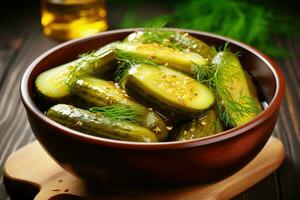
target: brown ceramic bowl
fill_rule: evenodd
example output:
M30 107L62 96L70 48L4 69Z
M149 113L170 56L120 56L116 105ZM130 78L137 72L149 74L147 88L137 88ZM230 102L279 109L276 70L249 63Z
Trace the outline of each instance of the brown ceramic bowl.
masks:
M278 111L284 95L284 78L277 64L264 54L249 46L231 39L208 33L187 30L183 30L211 45L219 46L229 40L231 50L242 52L240 59L243 65L256 79L269 106L252 121L240 127L231 129L209 137L189 141L154 143L142 143L121 141L92 136L67 128L49 119L38 108L34 95L34 80L41 72L74 59L81 53L93 50L111 42L123 39L135 29L125 29L106 32L87 38L70 41L53 48L44 53L33 62L24 73L21 84L21 95L31 127L36 137L49 154L65 169L85 180L107 185L111 183L125 185L148 183L177 183L205 182L215 180L229 175L238 170L254 158L266 143L272 133L277 120Z

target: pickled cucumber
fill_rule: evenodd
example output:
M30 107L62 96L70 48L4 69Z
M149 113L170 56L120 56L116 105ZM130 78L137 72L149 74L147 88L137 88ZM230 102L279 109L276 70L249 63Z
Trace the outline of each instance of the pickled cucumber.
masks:
M36 91L40 97L49 100L58 102L62 102L70 96L70 88L75 81L80 77L87 75L93 75L98 77L111 69L111 66L115 60L115 55L110 45L108 45L90 54L81 56L81 58L63 65L50 69L40 74L37 78L35 82Z
M123 53L139 59L147 59L154 62L154 63L167 66L176 70L184 73L195 78L200 68L204 71L205 70L209 70L208 65L209 63L207 59L196 53L191 52L187 52L181 51L167 47L161 45L156 43L147 44L135 43L128 43L122 42L124 43L115 43L114 46L116 50ZM118 52L117 55L118 57Z
M155 66L144 64L132 66L125 79L125 89L128 94L136 99L140 99L149 106L159 111L168 116L180 118L193 118L202 115L214 102L214 95L207 86L198 82L187 75L164 66Z
M212 48L210 47L204 42L199 39L196 38L187 33L182 32L169 29L145 29L143 30L137 31L129 35L125 40L125 41L130 42L140 42L145 44L150 43L156 43L161 44L165 46L183 51L190 52L192 52L200 54L201 56L209 61L213 58L214 54L215 54Z
M157 136L159 141L163 141L168 137L166 126L162 118L158 114L142 105L136 102L131 99L120 89L111 81L106 81L99 79L91 77L86 77L76 81L72 89L73 99L78 106L86 108L97 106L100 107L104 106L117 105L121 105L127 107L134 108L139 111L140 115L139 125L147 128L153 131Z
M64 104L59 104L52 107L47 111L46 115L53 120L60 124L78 131L92 135L108 138L120 140L132 141L141 142L157 142L157 138L155 134L146 128L137 125L129 122L115 120L104 116L99 113L95 113L68 105Z
M258 102L257 96L253 92L248 82L252 80L247 78L237 56L229 51L221 51L213 58L212 63L216 69L215 78L213 83L216 91L217 99L218 110L221 118L226 125L231 127L240 126L252 120L262 111L261 107Z
M179 126L176 131L176 140L181 141L189 140L194 139L201 138L207 136L213 135L214 134L220 130L219 127L216 126L217 122L217 114L215 110L210 110L206 115L198 119L194 120L190 122L187 122Z

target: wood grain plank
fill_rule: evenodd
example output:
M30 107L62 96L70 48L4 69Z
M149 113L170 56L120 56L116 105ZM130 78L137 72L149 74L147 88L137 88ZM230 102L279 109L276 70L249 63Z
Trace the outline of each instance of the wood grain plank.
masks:
M0 147L0 170L1 172L3 167L2 163L12 152L34 140L34 138L29 126L26 115L19 96L19 82L24 71L31 62L44 51L56 45L58 43L44 37L40 30L38 23L34 23L28 31L25 38L12 61L9 62L5 75L0 93L1 98L0 107ZM0 179L0 200L8 198L3 185L3 179L1 174Z
M271 138L261 152L246 166L236 173L222 180L212 183L204 185L193 185L177 188L158 188L154 190L149 188L143 191L131 189L130 191L125 190L119 191L103 191L99 188L95 191L89 191L83 181L65 171L60 167L47 155L38 142L32 143L12 154L5 163L5 169L4 173L7 181L11 183L9 188L13 191L16 189L16 181L26 183L30 185L38 185L41 189L34 199L46 200L54 198L58 195L65 194L65 190L68 189L67 195L75 195L84 199L104 199L111 200L120 199L127 200L131 199L164 200L162 199L175 200L212 199L228 199L245 190L278 168L283 160L284 156L283 146L279 139ZM272 194L267 193L266 197L273 198ZM262 186L261 191L266 190ZM27 155L32 155L28 158L26 158Z
M287 49L290 53L290 57L288 59L280 60L279 63L284 74L286 79L286 97L283 103L281 108L278 122L275 131L275 135L281 139L285 145L286 157L285 161L278 171L278 175L279 185L281 192L281 199L300 199L300 190L298 189L300 184L300 131L299 127L300 115L300 97L299 93L300 91L300 87L299 83L300 77L299 67L300 61L299 53L300 47L300 43L299 39L283 39L278 41L283 49Z

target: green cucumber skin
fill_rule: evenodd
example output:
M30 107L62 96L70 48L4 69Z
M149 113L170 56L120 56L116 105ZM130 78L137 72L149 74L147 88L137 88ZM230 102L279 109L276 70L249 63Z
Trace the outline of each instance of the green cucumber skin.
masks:
M163 46L159 44L155 43L147 44L122 42L124 43L115 43L114 46L115 48L131 55L134 57L146 59L150 60L155 63L159 65L164 65L175 70L183 73L196 79L198 69L200 67L204 70L209 70L208 64L209 64L208 60L196 53L190 52L186 52L171 48Z
M250 75L245 71L244 71L247 82L249 89L249 90L251 97L253 97L255 99L257 106L259 112L263 112L261 111L263 110L259 100L257 91L255 86Z
M63 104L57 104L49 109L46 114L50 118L60 124L70 128L76 130L92 135L108 138L127 141L144 142L157 142L157 138L155 134L149 130L145 128L131 123L113 120L113 119L103 117L100 113L93 113L89 111L77 108L69 105Z
M116 57L112 44L109 44L105 46L94 52L92 58L88 59L87 63L92 61L90 60L96 59L96 62L92 62L94 63L89 65L88 63L86 66L84 61L87 57L83 55L82 58L80 58L74 61L72 61L73 66L74 64L82 62L83 64L84 65L74 68L73 72L75 80L71 79L74 77L70 77L70 80L68 84L70 84L70 85L78 79L75 78L86 76L92 76L102 78L108 72L110 72L115 65L116 63Z
M87 108L96 106L98 107L114 105L116 104L135 108L141 112L140 125L153 131L157 136L159 141L165 141L168 136L168 132L164 121L156 112L148 110L146 107L138 103L126 96L124 92L120 89L112 82L102 80L90 77L85 77L85 78L78 80L74 85L72 89L73 97L73 102L80 107Z
M175 105L173 105L168 102L163 101L160 97L156 97L144 89L142 85L143 85L140 81L131 76L127 77L125 85L125 90L128 95L136 99L139 99L143 104L153 108L156 110L158 110L163 114L167 116L172 119L176 118L183 119L191 119L200 116L206 112L206 109L199 113L199 110L189 109L185 107L185 108Z
M125 79L124 87L127 94L132 97L139 100L140 102L149 107L153 108L161 113L171 119L181 119L185 120L188 119L192 119L201 116L206 113L207 109L214 104L214 100L211 100L211 103L207 107L202 109L198 109L192 108L182 104L169 101L166 97L160 96L156 94L149 89L144 87L143 81L139 80L134 76L135 72L132 73L130 72ZM136 71L140 69L144 70L144 66L140 66L136 67L131 71ZM156 66L160 68L156 68L153 66L155 70L156 69L168 68L164 66ZM188 77L180 72L176 72L182 74L183 77ZM211 93L212 99L214 94ZM202 83L197 83L200 84Z
M200 118L196 120L190 121L192 122L187 122L181 125L177 128L175 132L176 138L175 140L179 141L183 141L188 140L200 138L212 135L221 130L217 125L217 114L215 110L210 110L207 114Z
M238 97L243 91L244 96L252 98L256 101L256 106L257 112L245 113L243 117L235 118L236 114L233 112L228 113L232 121L234 122L235 126L240 126L250 121L256 117L262 110L261 106L257 97L256 90L250 78L245 72L237 56L231 52L227 51L223 51L216 54L212 61L212 63L215 67L219 68L218 72L220 77L222 77L220 82L221 88L226 88L229 92L230 96L236 101L238 101ZM222 95L218 95L217 101L223 101ZM240 103L243 105L243 102ZM227 84L230 83L230 85Z
M56 103L65 102L69 100L71 95L71 91L70 89L72 85L78 78L83 76L90 75L100 77L105 74L112 70L113 67L116 60L115 54L113 50L111 45L107 45L98 50L94 54L99 58L98 62L90 66L87 65L82 67L75 67L76 62L80 62L81 58L65 64L50 69L42 73L36 78L35 83L35 89L37 96L47 102L51 102ZM42 85L48 85L55 83L60 87L52 88L53 91L47 91L47 86L46 88ZM58 69L61 68L61 70L57 75L53 75L52 71ZM56 95L52 96L51 93L59 94L61 95ZM63 92L58 90L63 88ZM63 73L64 77L60 74Z
M213 133L218 133L224 131L224 126L220 118L217 116L217 118L215 126L215 132Z
M171 48L175 46L178 50L188 51L192 52L197 53L205 58L210 62L215 54L212 48L206 44L206 43L201 40L194 37L187 33L171 30L165 29L161 29L159 30L153 30L155 31L147 30L146 34L158 34L160 38L161 38L165 39L163 41L159 41L151 40L147 39L147 35L145 37L145 31L138 31L131 34L123 41L130 42L152 43L160 43L163 45Z

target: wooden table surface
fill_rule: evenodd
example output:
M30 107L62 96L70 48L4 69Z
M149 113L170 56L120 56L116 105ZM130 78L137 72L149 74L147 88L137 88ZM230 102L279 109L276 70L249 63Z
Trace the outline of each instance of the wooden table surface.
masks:
M30 129L19 95L19 85L20 79L24 71L32 61L44 51L58 44L59 43L43 36L39 23L38 7L34 6L28 6L16 13L11 10L7 10L5 16L0 18L0 171L2 171L4 162L9 155L21 147L35 140L35 138ZM273 135L281 139L285 146L286 155L286 159L283 164L278 170L262 181L248 190L233 199L268 199L272 200L283 199L300 199L300 93L300 38L294 39L288 39L282 38L275 41L291 55L285 59L277 60L286 78L286 97L282 105L277 125L274 131ZM0 179L0 200L5 200L10 199L4 188L2 173ZM110 24L114 24L118 19L122 10L118 9L115 16L109 16Z

